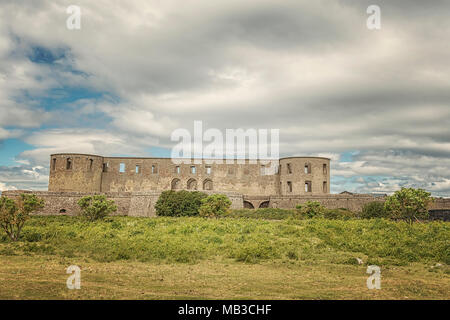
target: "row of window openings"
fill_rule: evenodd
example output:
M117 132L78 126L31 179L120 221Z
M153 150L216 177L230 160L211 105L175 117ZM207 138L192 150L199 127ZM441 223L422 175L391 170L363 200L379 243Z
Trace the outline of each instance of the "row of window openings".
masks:
M120 173L124 173L126 168L125 163L120 163L119 167L119 171ZM151 173L154 174L158 173L158 169L156 165L152 165ZM195 166L191 166L190 169L190 173L192 174L196 174L197 172L197 167ZM212 167L208 166L204 168L206 174L211 174L212 172ZM181 169L180 165L175 167L175 171L176 175L181 173ZM261 175L265 175L266 173L266 168L265 166L261 166ZM235 172L234 168L229 168L228 170L228 174L234 174ZM104 163L103 167L103 171L107 173L108 164ZM140 166L136 165L135 173L141 173ZM248 168L244 168L244 174L248 175L250 173Z
M72 170L72 159L68 158L66 161L66 170ZM307 174L311 174L312 170L310 164L305 164L304 173ZM120 163L119 168L119 173L125 173L125 163ZM260 170L260 175L266 175L266 167L261 165ZM292 174L292 169L291 164L287 163L287 170L288 174ZM152 165L152 174L158 173L158 169L156 165ZM190 170L191 174L196 174L196 167L191 165ZM136 165L135 169L135 173L139 174L141 171L140 165ZM91 171L93 167L93 159L89 159L89 170ZM108 163L103 163L103 172L107 172L108 167ZM180 174L181 170L180 166L175 166L175 173ZM323 173L327 175L327 165L323 163ZM212 168L208 166L206 168L206 174L211 174ZM228 174L234 174L234 168L228 168ZM54 171L56 167L56 160L54 157L52 165ZM249 174L249 168L244 169L244 174Z
M312 169L311 164L305 164L304 169L304 173L306 174L310 174L312 173ZM289 163L287 164L286 165L288 174L292 174L293 172L292 167L290 163ZM323 164L323 174L327 174L327 164ZM281 164L280 167L281 168ZM279 170L281 171L281 169Z
M120 173L124 173L126 168L125 163L120 163L119 167L119 171ZM158 173L158 169L157 165L152 165L151 169L151 173L153 174L157 174ZM141 169L140 165L136 165L135 169L135 173L139 174L140 172L141 174ZM190 169L191 174L196 174L197 171L195 166L191 166ZM176 166L175 169L175 173L180 174L181 170L180 166ZM212 170L211 167L206 167L206 174L211 174ZM103 167L103 171L106 172L108 167L108 163L104 163Z
M73 163L71 158L67 158L66 161L66 170L72 170L73 166ZM93 164L94 160L93 159L89 159L88 166L88 170L91 171L92 171L93 167ZM52 170L55 170L56 168L56 163L57 159L55 158L53 158L52 161Z
M197 180L193 179L189 179L187 182L187 189L193 190L197 190ZM203 183L203 190L213 190L213 184L212 180L209 179L205 179ZM176 178L172 180L171 185L171 189L181 189L181 183L180 179Z
M312 192L312 182L310 181L306 181L305 184L305 192ZM287 191L290 193L292 193L293 189L293 184L291 181L287 181ZM323 192L326 193L328 192L327 183L325 180L323 183Z
M72 161L69 157L67 160L66 158L66 169L71 171L72 167ZM119 171L120 173L124 173L126 169L126 167L125 163L120 163L119 166ZM158 169L156 165L152 165L151 171L152 175L158 173ZM107 172L108 170L109 164L107 163L103 163L103 172ZM139 174L140 172L141 174L141 169L140 165L136 165L135 168L135 173ZM190 169L191 174L196 174L197 171L195 166L191 166ZM212 170L211 166L207 166L206 169L206 174L211 174ZM91 171L93 167L93 161L91 158L89 161L89 170ZM175 169L175 173L180 174L181 170L180 166L176 166ZM52 168L54 171L56 167L56 159L53 159ZM231 167L229 170L229 174L234 174L234 171ZM249 173L247 169L246 174L248 174Z

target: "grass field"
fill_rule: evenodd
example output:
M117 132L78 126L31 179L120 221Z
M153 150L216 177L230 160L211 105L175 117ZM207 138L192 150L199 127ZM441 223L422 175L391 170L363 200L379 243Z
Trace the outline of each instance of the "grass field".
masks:
M291 218L280 220L234 218L214 219L192 218L145 218L115 217L99 222L90 223L76 217L41 217L28 220L21 241L12 244L2 233L0 237L0 299L448 299L450 290L450 224L442 222L416 223L411 226L406 223L383 220L330 220L320 219L300 220ZM66 267L77 264L81 269L81 290L69 290L66 286ZM368 264L381 266L381 290L369 290L366 285ZM356 257L364 260L362 265L357 264Z

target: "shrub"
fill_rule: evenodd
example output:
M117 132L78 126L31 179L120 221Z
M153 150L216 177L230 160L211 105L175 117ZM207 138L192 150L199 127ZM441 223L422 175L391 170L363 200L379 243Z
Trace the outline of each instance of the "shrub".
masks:
M324 218L329 219L348 220L356 217L355 213L347 209L343 208L338 208L340 209L325 209L323 215Z
M101 219L112 213L117 211L117 207L113 200L108 200L105 195L95 195L93 196L86 196L82 198L78 201L78 205L80 206L81 210L81 215L88 219L90 221Z
M428 208L433 200L430 193L422 189L406 188L401 188L401 190L397 191L392 195L388 197L385 203L384 207L387 212L394 218L403 219L407 220L411 223L415 219L428 217Z
M384 203L382 202L377 201L373 201L373 202L368 203L363 206L361 214L361 217L366 219L377 218L386 218L389 216L387 211L385 210Z
M205 217L215 217L222 216L230 212L230 208L232 203L226 195L218 194L214 194L202 199L202 204L199 209L199 215Z
M185 190L177 191L170 190L162 192L155 205L156 214L159 216L195 216L199 214L199 209L202 204L202 199L206 198L207 195L203 192L195 191L190 192Z
M32 212L44 206L44 200L39 198L33 194L22 194L15 200L3 196L0 199L0 225L1 227L12 241L16 241L19 239L22 228Z
M302 205L298 205L297 204L296 209L300 211L300 213L304 215L308 218L319 217L323 217L325 213L326 209L325 207L320 204L320 202L316 201L308 201Z

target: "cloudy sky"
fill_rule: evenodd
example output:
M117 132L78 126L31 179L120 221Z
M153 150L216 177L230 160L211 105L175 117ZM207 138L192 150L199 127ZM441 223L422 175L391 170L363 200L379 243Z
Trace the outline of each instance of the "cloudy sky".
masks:
M192 129L194 120L202 120L204 128L233 128L280 129L280 156L319 155L332 157L332 192L391 192L403 186L423 187L437 196L450 196L450 1L394 0L327 0L317 1L289 0L258 1L213 0L117 1L0 0L0 190L15 189L47 190L49 154L59 152L81 152L105 155L168 156L174 143L170 141L171 132L177 128ZM369 30L366 25L367 7L376 3L381 9L381 30ZM72 3L81 7L81 30L68 30L66 8Z

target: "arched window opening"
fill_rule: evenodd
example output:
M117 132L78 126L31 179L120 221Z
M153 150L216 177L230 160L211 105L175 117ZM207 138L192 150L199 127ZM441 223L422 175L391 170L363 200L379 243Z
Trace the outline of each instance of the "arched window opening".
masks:
M194 179L189 179L187 183L187 189L192 190L197 190L197 181Z
M268 208L269 206L269 201L266 201L262 202L259 206L259 208Z
M244 208L249 209L254 209L254 207L252 203L248 201L244 201L243 206L244 204Z
M213 190L213 184L212 180L208 179L206 179L203 183L203 190Z
M181 185L180 180L178 179L173 179L171 183L171 189L174 190L180 189Z

